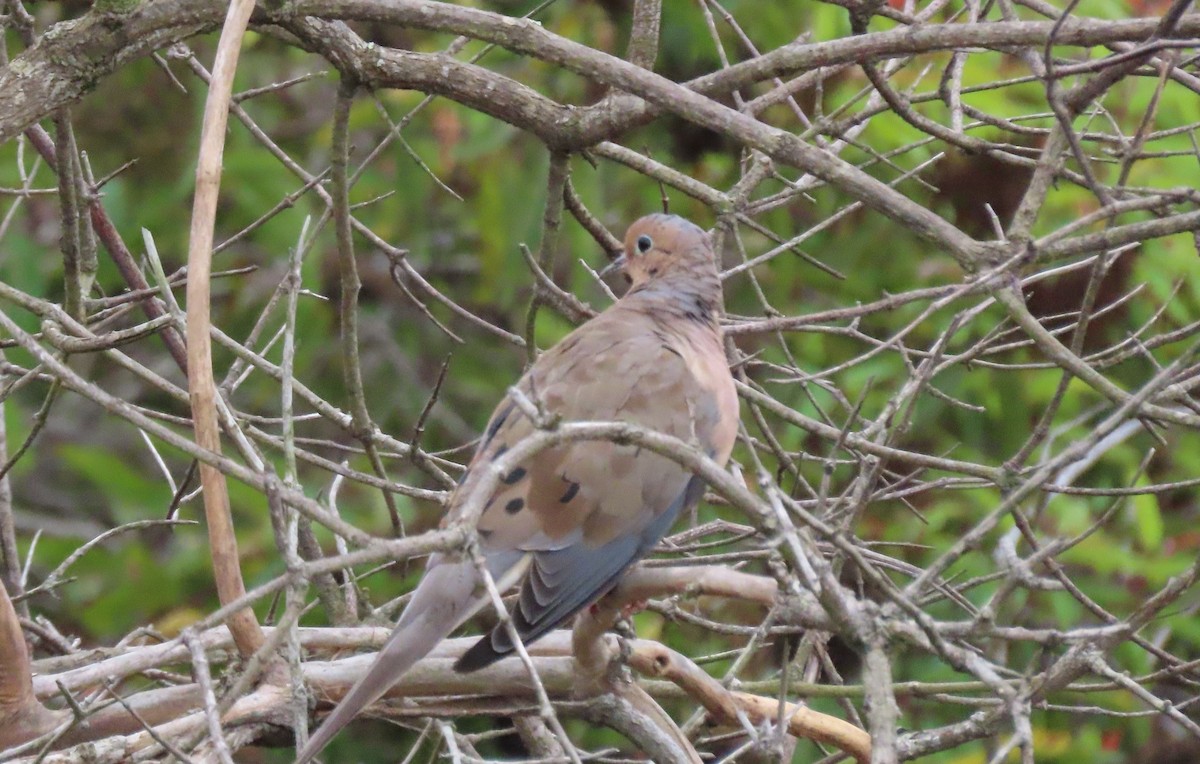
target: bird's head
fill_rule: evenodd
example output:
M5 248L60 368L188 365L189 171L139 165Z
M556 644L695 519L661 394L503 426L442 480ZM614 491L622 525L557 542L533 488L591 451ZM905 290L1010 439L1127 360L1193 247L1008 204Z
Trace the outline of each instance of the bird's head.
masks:
M629 227L624 240L624 252L606 268L606 272L620 271L631 286L636 288L642 284L702 269L707 271L715 268L714 257L708 235L704 230L682 217L668 214L652 214L639 219Z

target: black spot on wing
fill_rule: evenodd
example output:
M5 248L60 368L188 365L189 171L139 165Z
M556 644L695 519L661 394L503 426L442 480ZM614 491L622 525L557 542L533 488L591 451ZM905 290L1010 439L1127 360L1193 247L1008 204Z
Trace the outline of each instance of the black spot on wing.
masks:
M484 441L481 447L486 447L506 421L515 408L515 402L510 402L499 410L492 421L488 426L485 435Z
M504 507L505 511L509 514L515 514L519 512L523 509L525 504L524 499L518 497L510 500Z
M502 478L502 483L509 485L515 484L526 476L527 472L524 467L516 467L507 475Z

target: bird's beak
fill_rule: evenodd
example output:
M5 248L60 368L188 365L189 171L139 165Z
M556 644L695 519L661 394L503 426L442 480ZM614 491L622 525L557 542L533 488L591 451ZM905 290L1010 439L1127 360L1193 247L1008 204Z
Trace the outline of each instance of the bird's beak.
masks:
M621 270L625 265L627 261L627 256L623 253L612 260L609 264L599 271L598 275L602 280Z

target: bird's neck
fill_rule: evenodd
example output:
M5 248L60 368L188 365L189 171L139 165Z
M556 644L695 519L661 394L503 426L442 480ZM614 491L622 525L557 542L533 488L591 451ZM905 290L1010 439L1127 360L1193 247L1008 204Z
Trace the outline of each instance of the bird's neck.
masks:
M719 318L722 311L722 294L720 278L714 266L708 265L685 270L681 269L638 285L629 292L624 299L630 301L630 307L661 313L694 324L710 328L715 332L719 332Z

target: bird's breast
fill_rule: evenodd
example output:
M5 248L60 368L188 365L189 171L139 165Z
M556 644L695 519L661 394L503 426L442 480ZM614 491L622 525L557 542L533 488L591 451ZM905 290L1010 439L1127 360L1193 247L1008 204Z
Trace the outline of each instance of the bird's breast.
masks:
M723 465L731 453L736 436L738 421L738 406L736 390L726 359L720 334L708 327L696 325L684 325L673 333L672 349L682 358L687 367L693 390L691 395L692 415L696 436L711 458Z

